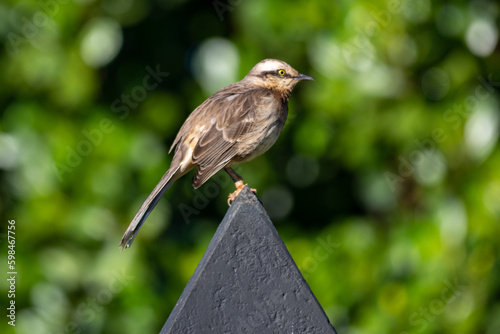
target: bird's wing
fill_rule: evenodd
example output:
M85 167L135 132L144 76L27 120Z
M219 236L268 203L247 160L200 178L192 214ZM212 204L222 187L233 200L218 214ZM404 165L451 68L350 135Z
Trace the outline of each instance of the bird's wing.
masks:
M239 141L243 136L251 132L255 123L255 111L258 105L262 103L262 99L270 94L267 90L259 89L235 94L222 96L213 101L210 107L215 108L209 113L213 116L207 122L206 131L200 135L200 138L193 151L192 158L192 162L198 165L197 171L193 180L193 185L196 189L222 168L238 153Z

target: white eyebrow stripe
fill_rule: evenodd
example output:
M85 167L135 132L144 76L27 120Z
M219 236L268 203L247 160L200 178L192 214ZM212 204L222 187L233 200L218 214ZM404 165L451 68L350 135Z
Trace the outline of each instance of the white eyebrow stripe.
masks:
M270 60L263 63L258 64L258 65L257 69L262 72L271 71L275 71L282 68L285 68L285 64L282 63L274 60Z
M232 95L231 95L225 98L228 100L229 101L230 101L234 99L235 98L241 94L234 94Z

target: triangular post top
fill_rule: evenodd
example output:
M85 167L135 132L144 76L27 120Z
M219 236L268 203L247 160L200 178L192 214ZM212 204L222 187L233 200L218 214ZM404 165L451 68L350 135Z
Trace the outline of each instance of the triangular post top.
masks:
M294 333L298 334L315 333L323 334L336 333L323 310L304 279L257 197L245 186L224 217L200 262L162 330L162 334L238 333Z

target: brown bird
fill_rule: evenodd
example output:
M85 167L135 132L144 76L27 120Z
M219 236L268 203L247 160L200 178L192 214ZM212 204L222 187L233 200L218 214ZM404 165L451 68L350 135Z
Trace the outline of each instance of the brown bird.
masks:
M255 65L247 75L240 81L223 88L207 99L190 114L179 131L170 149L169 154L175 146L175 153L169 169L145 201L131 222L120 243L122 249L130 246L139 230L164 193L169 189L173 182L188 172L193 168L197 167L193 182L194 189L198 188L219 170L224 169L235 183L236 191L229 195L228 204L236 198L244 186L242 178L230 166L250 160L267 151L276 141L285 123L288 112L288 101L292 90L297 82L304 80L314 80L312 77L299 73L285 62L273 59L265 59Z

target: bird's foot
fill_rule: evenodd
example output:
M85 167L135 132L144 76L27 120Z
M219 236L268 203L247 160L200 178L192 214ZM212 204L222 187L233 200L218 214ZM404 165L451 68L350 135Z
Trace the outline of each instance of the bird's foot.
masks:
M246 184L242 184L244 183L242 181L238 181L236 182L235 183L236 189L237 190L232 193L229 194L227 203L228 203L229 206L231 206L232 202L236 199ZM249 189L255 194L257 193L257 190L253 188Z

